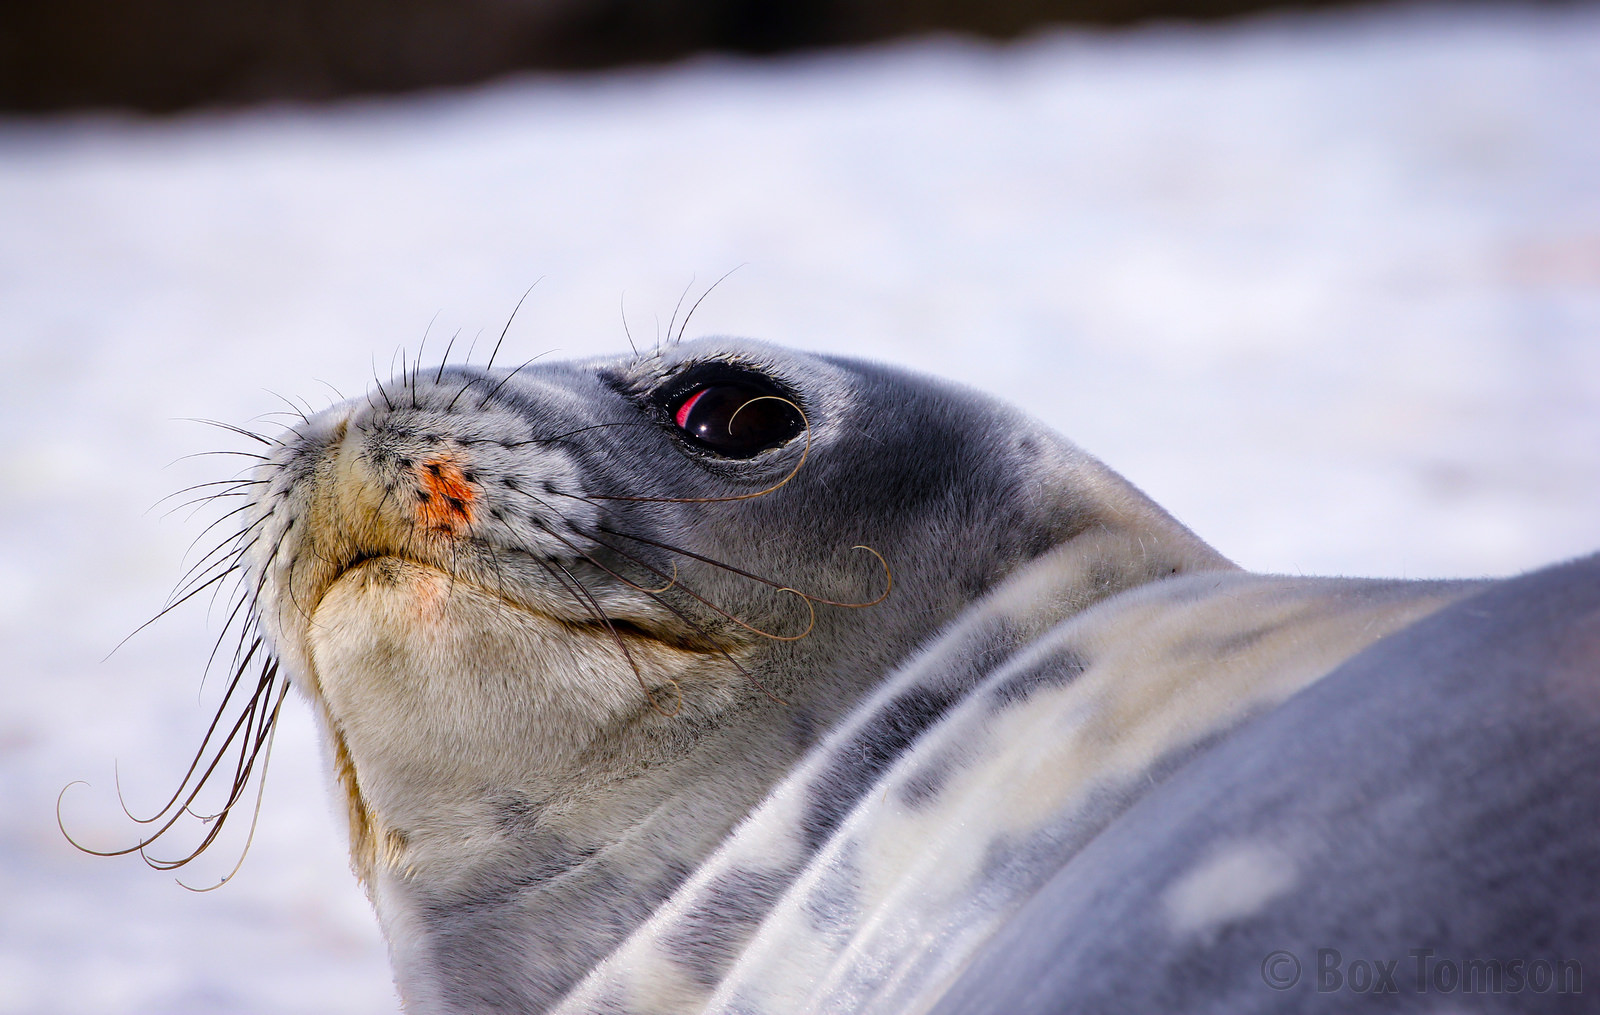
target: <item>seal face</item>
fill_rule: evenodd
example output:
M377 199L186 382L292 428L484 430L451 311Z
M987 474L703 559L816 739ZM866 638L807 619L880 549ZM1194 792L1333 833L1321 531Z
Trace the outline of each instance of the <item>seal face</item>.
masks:
M446 367L411 374L307 420L281 438L257 472L239 548L265 650L317 708L350 820L352 861L381 919L406 1007L413 1012L904 1011L971 1004L987 990L960 973L1015 917L1152 798L1184 805L1158 789L1228 738L1390 634L1476 591L1477 585L1245 575L1103 465L1015 410L970 391L881 366L733 340L701 340L630 357L502 369ZM1218 875L1194 876L1166 896L1176 928L1209 933L1287 896L1300 876L1292 835L1218 861L1223 875L1266 865L1273 877L1218 902Z

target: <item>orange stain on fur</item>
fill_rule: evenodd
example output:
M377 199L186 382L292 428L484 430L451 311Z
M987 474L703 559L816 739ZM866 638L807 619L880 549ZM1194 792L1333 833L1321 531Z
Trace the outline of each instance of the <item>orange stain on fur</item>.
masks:
M418 521L425 529L453 535L473 522L473 504L478 494L459 466L449 458L440 457L423 461L418 467L419 483L416 508Z

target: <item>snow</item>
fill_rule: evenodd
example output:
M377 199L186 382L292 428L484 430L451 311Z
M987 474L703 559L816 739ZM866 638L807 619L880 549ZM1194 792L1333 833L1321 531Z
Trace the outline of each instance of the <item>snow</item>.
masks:
M116 808L113 763L134 809L154 807L187 763L219 684L196 690L220 618L191 603L104 656L161 605L206 518L148 508L173 489L233 474L237 459L185 456L246 443L182 417L248 422L286 407L273 392L322 404L363 387L427 334L431 360L457 330L484 350L527 285L542 279L510 330L504 360L617 350L656 339L678 298L742 264L698 309L689 334L741 333L817 350L880 358L958 379L1016 401L1119 469L1230 556L1257 570L1410 576L1505 574L1600 548L1600 7L1406 8L1266 19L1223 27L1052 34L1004 48L946 39L769 62L706 60L661 70L510 80L476 89L313 109L283 107L151 121L108 116L0 121L0 426L0 636L7 647L0 739L0 1013L394 1012L397 1007L376 926L346 866L307 709L293 701L278 740L260 830L243 872L220 891L196 896L137 862L79 855L54 827L60 789L68 828L91 844L126 844L136 829ZM187 879L203 885L227 872L226 848Z

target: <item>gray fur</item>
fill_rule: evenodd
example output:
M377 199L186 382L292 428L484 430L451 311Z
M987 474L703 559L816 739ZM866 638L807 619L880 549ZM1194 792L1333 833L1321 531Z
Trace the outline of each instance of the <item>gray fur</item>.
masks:
M1362 998L1331 975L1318 982L1317 950L1336 950L1345 975L1353 961L1396 963L1382 1001L1389 1010L1590 1011L1600 962L1600 766L1600 555L1494 586L1372 648L1200 758L1143 800L1058 872L981 952L936 1010L941 1015L1027 1015L1074 1011L1209 1012L1346 1011ZM1300 873L1295 885L1257 910L1199 932L1174 931L1169 902L1174 885L1221 850L1268 842L1291 858ZM1580 992L1500 989L1438 989L1437 961L1481 962L1578 962ZM1261 963L1279 950L1295 956L1303 970L1298 984L1274 990L1262 982Z

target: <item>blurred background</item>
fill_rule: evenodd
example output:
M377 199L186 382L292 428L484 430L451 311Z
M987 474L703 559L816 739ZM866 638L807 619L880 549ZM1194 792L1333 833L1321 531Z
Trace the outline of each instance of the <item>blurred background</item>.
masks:
M244 441L189 417L273 429L293 399L318 408L390 374L400 352L432 362L453 334L481 360L530 283L500 360L615 352L662 336L676 304L737 267L701 305L688 332L750 335L823 352L868 356L961 380L1023 406L1117 468L1225 553L1255 570L1411 576L1509 574L1600 547L1600 6L1424 5L1257 10L1257 0L1042 0L981 4L952 0L366 0L9 0L0 9L0 637L0 1013L391 1013L397 1010L377 929L346 865L307 709L290 700L249 862L224 889L197 896L137 862L79 855L55 827L57 793L68 828L89 845L126 845L138 831L117 805L117 779L136 813L155 809L187 764L222 684L199 679L223 616L194 601L111 650L162 606L209 514L156 503L183 486L233 476ZM184 878L202 887L226 873L243 842L233 838Z

